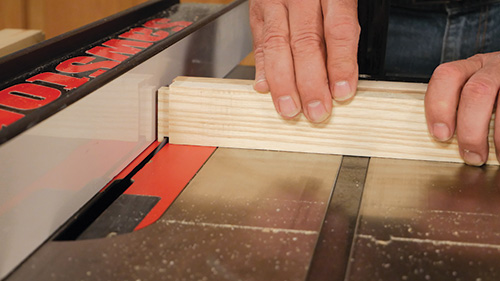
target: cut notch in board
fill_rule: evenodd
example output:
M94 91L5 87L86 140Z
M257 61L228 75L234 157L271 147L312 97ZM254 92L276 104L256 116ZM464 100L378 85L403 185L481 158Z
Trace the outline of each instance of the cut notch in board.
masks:
M158 97L159 101L158 126L159 138L168 135L171 143L179 144L304 152L436 161L455 162L463 162L459 154L458 145L455 138L446 143L437 142L428 134L424 112L424 96L427 84L372 81L360 81L356 97L348 103L335 103L331 118L320 124L311 124L302 114L293 120L285 120L276 113L270 95L254 92L253 81L206 78L177 77L168 89L160 89ZM490 150L488 164L498 164L495 155L491 131L489 138Z

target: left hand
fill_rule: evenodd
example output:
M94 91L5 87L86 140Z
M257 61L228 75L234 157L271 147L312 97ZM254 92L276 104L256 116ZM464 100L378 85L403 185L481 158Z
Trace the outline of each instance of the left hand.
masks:
M320 123L327 119L332 111L332 99L339 101L344 101L352 98L356 91L358 80L357 52L360 29L358 21L357 0L250 0L250 20L254 41L254 50L256 73L255 91L264 92L270 91L277 112L285 119L292 119L302 111L308 120L315 123Z
M437 141L448 141L456 131L461 156L468 165L481 166L487 161L489 148L488 141L489 125L500 88L500 52L479 54L467 59L446 63L437 67L430 80L425 98L425 108L428 130ZM497 105L496 109L494 141L496 149L497 158L500 158L500 107Z

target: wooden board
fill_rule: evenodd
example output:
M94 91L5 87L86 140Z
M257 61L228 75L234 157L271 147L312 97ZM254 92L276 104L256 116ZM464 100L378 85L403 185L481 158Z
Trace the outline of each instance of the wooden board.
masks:
M38 30L12 29L9 28L0 30L0 57L14 52L30 46L40 42L44 40L44 35L42 31Z
M171 143L180 144L289 151L409 159L455 162L463 162L459 155L456 138L444 144L434 141L427 131L424 112L424 96L426 84L366 81L360 81L356 97L348 104L335 103L332 118L321 124L312 124L302 115L293 120L284 120L275 111L270 95L255 92L252 88L253 81L179 77L167 89L163 88L159 91L159 108L158 125L159 139L168 134ZM490 147L489 164L498 164L493 148L492 133L490 133Z

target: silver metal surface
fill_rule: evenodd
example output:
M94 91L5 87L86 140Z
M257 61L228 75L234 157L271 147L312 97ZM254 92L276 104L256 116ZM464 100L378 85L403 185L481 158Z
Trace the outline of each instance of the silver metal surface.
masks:
M156 89L167 84L178 75L196 75L222 77L251 51L251 38L248 23L248 5L243 3L209 24L81 100L0 147L0 258L0 279L4 276L35 249L134 158L155 140L156 109L155 100ZM180 12L193 6L181 5Z
M500 280L500 175L498 167L490 166L479 168L456 164L419 161L380 159L371 158L370 162L351 259L346 280Z
M9 281L20 280L227 280L304 280L306 275L341 160L341 156L232 149L218 149L158 222L137 232L102 239L55 242L49 242L40 249L10 277ZM167 183L157 188L167 188Z

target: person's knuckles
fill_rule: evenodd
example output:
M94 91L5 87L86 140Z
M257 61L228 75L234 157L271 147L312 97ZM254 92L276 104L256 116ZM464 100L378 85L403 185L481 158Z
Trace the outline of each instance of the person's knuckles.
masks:
M285 4L280 1L273 1L269 0L266 4L266 8L261 8L263 9L264 23L262 27L262 36L261 44L264 49L264 51L278 49L289 48L289 26L287 23L287 9Z
M479 104L483 104L486 102L490 102L492 106L498 90L498 82L494 77L487 75L473 76L464 86L462 92L462 97L467 99L467 103ZM489 106L490 104L485 104L485 106Z
M326 21L325 32L325 36L329 43L332 43L338 41L339 43L344 42L352 43L358 41L359 36L361 29L356 16L348 15L345 14L341 15L337 15L335 19L336 20Z
M348 57L344 56L340 56L338 57L328 57L327 67L337 75L340 75L345 77L349 77L356 74L358 69L357 62L356 58Z
M484 65L487 63L491 56L491 54L485 54L479 53L481 54L476 54L464 60L468 64L475 64L483 66Z
M262 45L264 51L274 51L272 50L281 51L284 49L290 49L289 40L289 35L287 30L284 30L278 26L274 25L271 25L264 30Z
M305 30L301 30L295 32L291 34L290 39L290 45L294 56L309 56L314 53L319 52L323 55L324 51L324 40L322 34L316 31Z
M434 84L438 84L438 85L444 81L463 79L465 74L459 62L449 62L440 65L435 69L432 75L430 82L430 87L434 86Z
M250 21L255 20L263 20L263 14L262 12L260 2L262 1L250 0L249 3L249 11Z
M340 41L339 40L332 42L328 43L328 54L327 67L332 81L348 80L352 80L354 76L357 76L358 68L356 52L352 44L345 41Z

